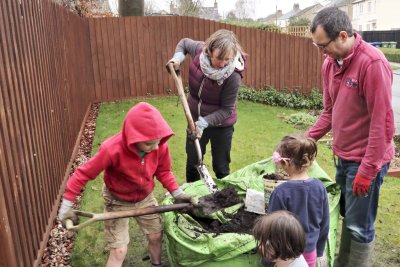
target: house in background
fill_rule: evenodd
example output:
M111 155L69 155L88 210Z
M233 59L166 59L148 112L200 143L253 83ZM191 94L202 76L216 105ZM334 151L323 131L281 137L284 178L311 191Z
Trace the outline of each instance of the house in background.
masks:
M352 24L354 29L358 31L396 30L400 29L400 18L399 20L400 0L356 0L352 2L353 7L353 11Z
M204 19L215 20L219 20L222 18L221 17L218 12L218 4L216 0L214 0L214 5L211 7L200 7L199 12L197 17ZM170 14L181 15L179 11L179 8L173 4L172 0L170 3Z
M292 16L292 18L301 18L301 17L309 19L310 21L311 22L314 18L316 16L317 10L319 10L323 7L320 3L313 5L305 8L301 10Z
M277 25L281 27L287 27L289 24L289 19L294 16L301 11L298 3L294 3L293 8L292 10L287 13L282 15L283 16L278 17L277 21Z
M282 10L277 10L276 13L271 14L264 18L259 18L257 21L267 24L277 24L277 19L283 15Z
M332 0L331 2L317 10L316 11L315 13L317 13L324 8L329 7L335 6L336 7L343 11L351 18L353 17L353 7L352 2L355 0Z

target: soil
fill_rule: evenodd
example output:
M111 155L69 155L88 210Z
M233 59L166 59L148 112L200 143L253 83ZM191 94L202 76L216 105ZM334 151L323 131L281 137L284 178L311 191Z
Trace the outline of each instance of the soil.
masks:
M224 189L208 195L199 198L199 205L201 208L204 214L209 214L235 205L241 202L241 200L235 189L230 187L228 187Z
M264 179L271 180L285 180L285 177L284 176L279 174L271 173L272 174L267 174L263 176Z
M200 223L205 230L210 233L214 233L218 235L224 233L242 233L251 234L254 223L254 221L261 215L245 211L244 208L240 208L237 213L233 214L225 214L225 217L232 219L228 222L223 224L216 220L211 220L213 219L195 217L196 221Z
M225 233L244 233L251 234L251 230L253 225L256 218L261 215L245 211L243 207L234 214L230 214L224 213L224 216L228 219L232 219L228 222L223 224L218 221L209 218L199 217L192 215L202 226L206 232L218 234ZM202 208L205 215L225 208L230 207L241 202L241 200L234 188L228 187L224 189L213 194L210 194L200 198L199 200L199 204Z

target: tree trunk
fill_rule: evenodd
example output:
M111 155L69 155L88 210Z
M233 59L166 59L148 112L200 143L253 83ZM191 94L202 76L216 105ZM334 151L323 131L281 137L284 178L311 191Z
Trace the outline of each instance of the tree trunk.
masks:
M144 14L144 0L118 0L118 12L120 17L129 16L143 16Z

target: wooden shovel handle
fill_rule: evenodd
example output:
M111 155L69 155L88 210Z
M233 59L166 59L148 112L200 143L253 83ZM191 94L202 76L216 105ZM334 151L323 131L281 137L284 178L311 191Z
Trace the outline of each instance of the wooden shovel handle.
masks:
M73 224L72 220L66 220L66 227L68 230L77 231L86 226L98 221L102 221L107 220L123 218L134 217L150 214L161 213L172 211L179 210L192 207L192 203L180 203L176 204L156 206L144 208L140 208L122 211L109 212L101 213L94 213L76 210L73 211L77 216L91 218L83 222L76 225Z
M188 124L189 130L193 132L195 131L195 126L188 104L185 93L184 92L182 80L180 74L177 74L173 66L173 63L169 63L168 66L170 73L174 80L175 81L178 92L184 111Z

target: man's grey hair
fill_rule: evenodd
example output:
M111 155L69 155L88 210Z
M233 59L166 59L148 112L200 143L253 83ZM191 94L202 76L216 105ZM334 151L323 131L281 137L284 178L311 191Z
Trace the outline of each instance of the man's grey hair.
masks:
M331 40L335 40L339 35L340 31L346 31L349 37L353 36L353 32L352 25L350 19L347 14L343 11L336 7L329 7L321 10L317 14L313 20L310 27L311 33L315 33L318 26L321 25Z

